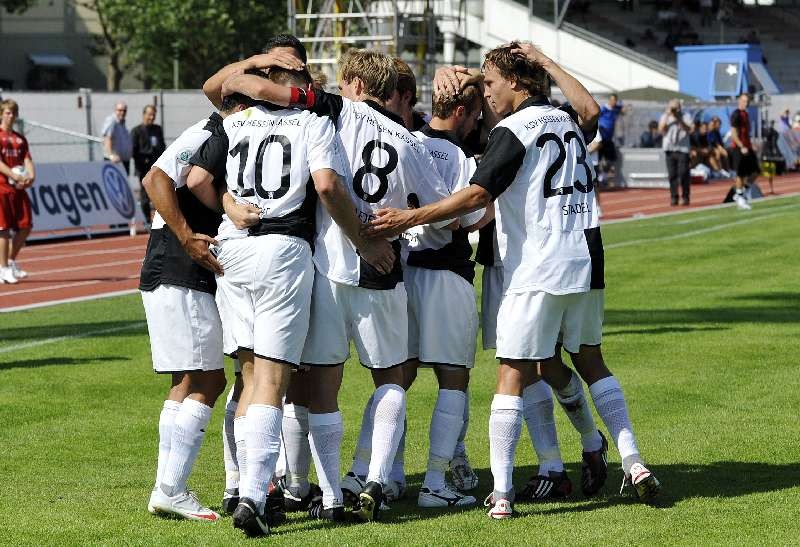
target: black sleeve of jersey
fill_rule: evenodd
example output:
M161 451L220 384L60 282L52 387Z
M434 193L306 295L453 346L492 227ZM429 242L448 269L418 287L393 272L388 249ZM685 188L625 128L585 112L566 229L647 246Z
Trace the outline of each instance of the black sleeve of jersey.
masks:
M739 110L735 110L731 115L730 124L732 127L739 128L742 126L742 121L741 117L740 112Z
M558 108L568 113L572 119L581 129L584 138L584 142L588 144L594 140L598 129L598 125L597 120L589 129L585 129L581 126L578 114L577 113L570 103L566 103Z
M333 122L337 121L343 109L344 99L339 95L315 90L315 98L314 103L310 109L314 113L320 116L329 116Z
M490 134L485 152L470 182L487 189L494 200L507 189L513 181L525 158L526 150L522 143L510 129L501 126L494 129Z
M188 162L192 165L196 165L206 170L217 178L224 176L228 150L228 141L226 133L216 132L209 137L192 157Z

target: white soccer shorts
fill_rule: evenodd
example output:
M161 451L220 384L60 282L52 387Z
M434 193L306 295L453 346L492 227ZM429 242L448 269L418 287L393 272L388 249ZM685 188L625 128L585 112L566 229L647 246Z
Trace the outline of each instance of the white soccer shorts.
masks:
M569 353L577 353L581 345L601 345L604 299L604 290L592 290L588 292L560 295L554 295L540 291L508 294L503 296L497 320L497 358L538 361L553 357L560 333L563 346Z
M408 358L408 324L406 291L403 282L389 290L375 290L338 283L329 279L317 271L315 272L309 332L302 358L304 364L323 366L344 363L349 358L349 341L353 339L361 365L373 369L385 369L404 363Z
M482 277L481 300L481 316L482 344L484 350L497 347L497 317L504 289L503 267L501 266L484 266Z
M313 272L310 246L305 240L290 236L270 234L223 241L218 248L217 258L225 273L217 279L219 304L224 328L230 331L226 335L226 351L233 347L252 348L255 355L263 358L298 365L308 330Z
M404 278L408 299L408 352L409 358L417 357L423 363L445 364L470 368L474 366L478 325L476 300L473 286L461 276L448 270L435 270L410 266L405 266L404 271Z
M224 368L222 336L222 328L214 297L208 293L174 285L161 284L152 291L141 291L150 339L153 367L156 372L161 373L220 370Z

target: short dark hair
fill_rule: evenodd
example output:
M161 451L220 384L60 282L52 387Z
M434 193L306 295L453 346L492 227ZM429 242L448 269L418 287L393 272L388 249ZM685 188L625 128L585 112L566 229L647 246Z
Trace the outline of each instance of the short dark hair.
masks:
M415 106L417 102L417 88L415 75L410 67L406 62L396 56L393 60L394 66L397 73L397 79L396 90L402 95L407 92L411 92L411 97L410 106Z
M154 112L157 111L157 107L153 104L148 104L146 105L145 105L142 111L143 114L147 112L151 108Z
M237 106L242 105L246 107L251 107L259 102L241 93L233 93L223 98L220 110L224 112L230 112ZM258 76L264 78L268 78L267 73L260 69L248 69L244 71L245 74Z
M264 47L263 52L266 53L277 47L287 47L294 48L297 52L300 59L303 63L307 63L307 53L305 47L296 36L289 34L279 34L268 39Z
M432 115L440 119L446 119L451 116L458 106L463 106L467 112L471 113L482 108L482 94L479 85L469 85L462 90L458 94L452 95L447 94L439 95L434 94L432 102Z
M505 80L514 81L533 95L547 95L550 87L549 76L539 63L534 62L522 53L513 53L514 50L520 47L519 41L510 43L496 48L487 53L483 64L484 68L488 64L495 66Z

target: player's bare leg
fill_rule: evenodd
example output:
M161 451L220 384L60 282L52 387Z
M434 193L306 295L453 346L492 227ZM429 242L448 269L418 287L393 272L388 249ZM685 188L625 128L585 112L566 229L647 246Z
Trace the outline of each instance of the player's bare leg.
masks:
M456 445L464 423L464 408L467 403L466 393L469 382L469 368L435 364L434 368L439 386L438 395L430 425L429 438L429 453L427 469L422 487L419 494L418 503L420 507L436 507L467 506L475 503L475 498L460 492L445 482L445 473L454 457Z
M6 283L13 284L17 283L17 280L10 268L8 262L10 253L11 239L10 232L6 230L2 230L0 233L0 283Z
M628 413L626 402L620 385L605 364L600 346L588 346L584 345L579 347L579 353L571 355L576 369L588 386L596 409L609 432L620 453L625 478L623 482L623 487L629 484L633 486L637 495L642 501L650 502L658 495L661 485L657 478L646 468L640 454Z

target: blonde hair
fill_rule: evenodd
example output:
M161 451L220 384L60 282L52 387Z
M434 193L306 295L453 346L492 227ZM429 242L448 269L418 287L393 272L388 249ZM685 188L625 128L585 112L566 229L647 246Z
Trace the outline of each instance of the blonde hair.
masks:
M341 57L339 77L342 82L351 83L356 76L364 83L364 93L380 100L385 101L391 97L397 85L397 72L391 58L383 53L359 49L350 49Z
M10 109L16 118L19 116L19 110L18 103L11 99L7 99L0 102L0 113L6 109Z

